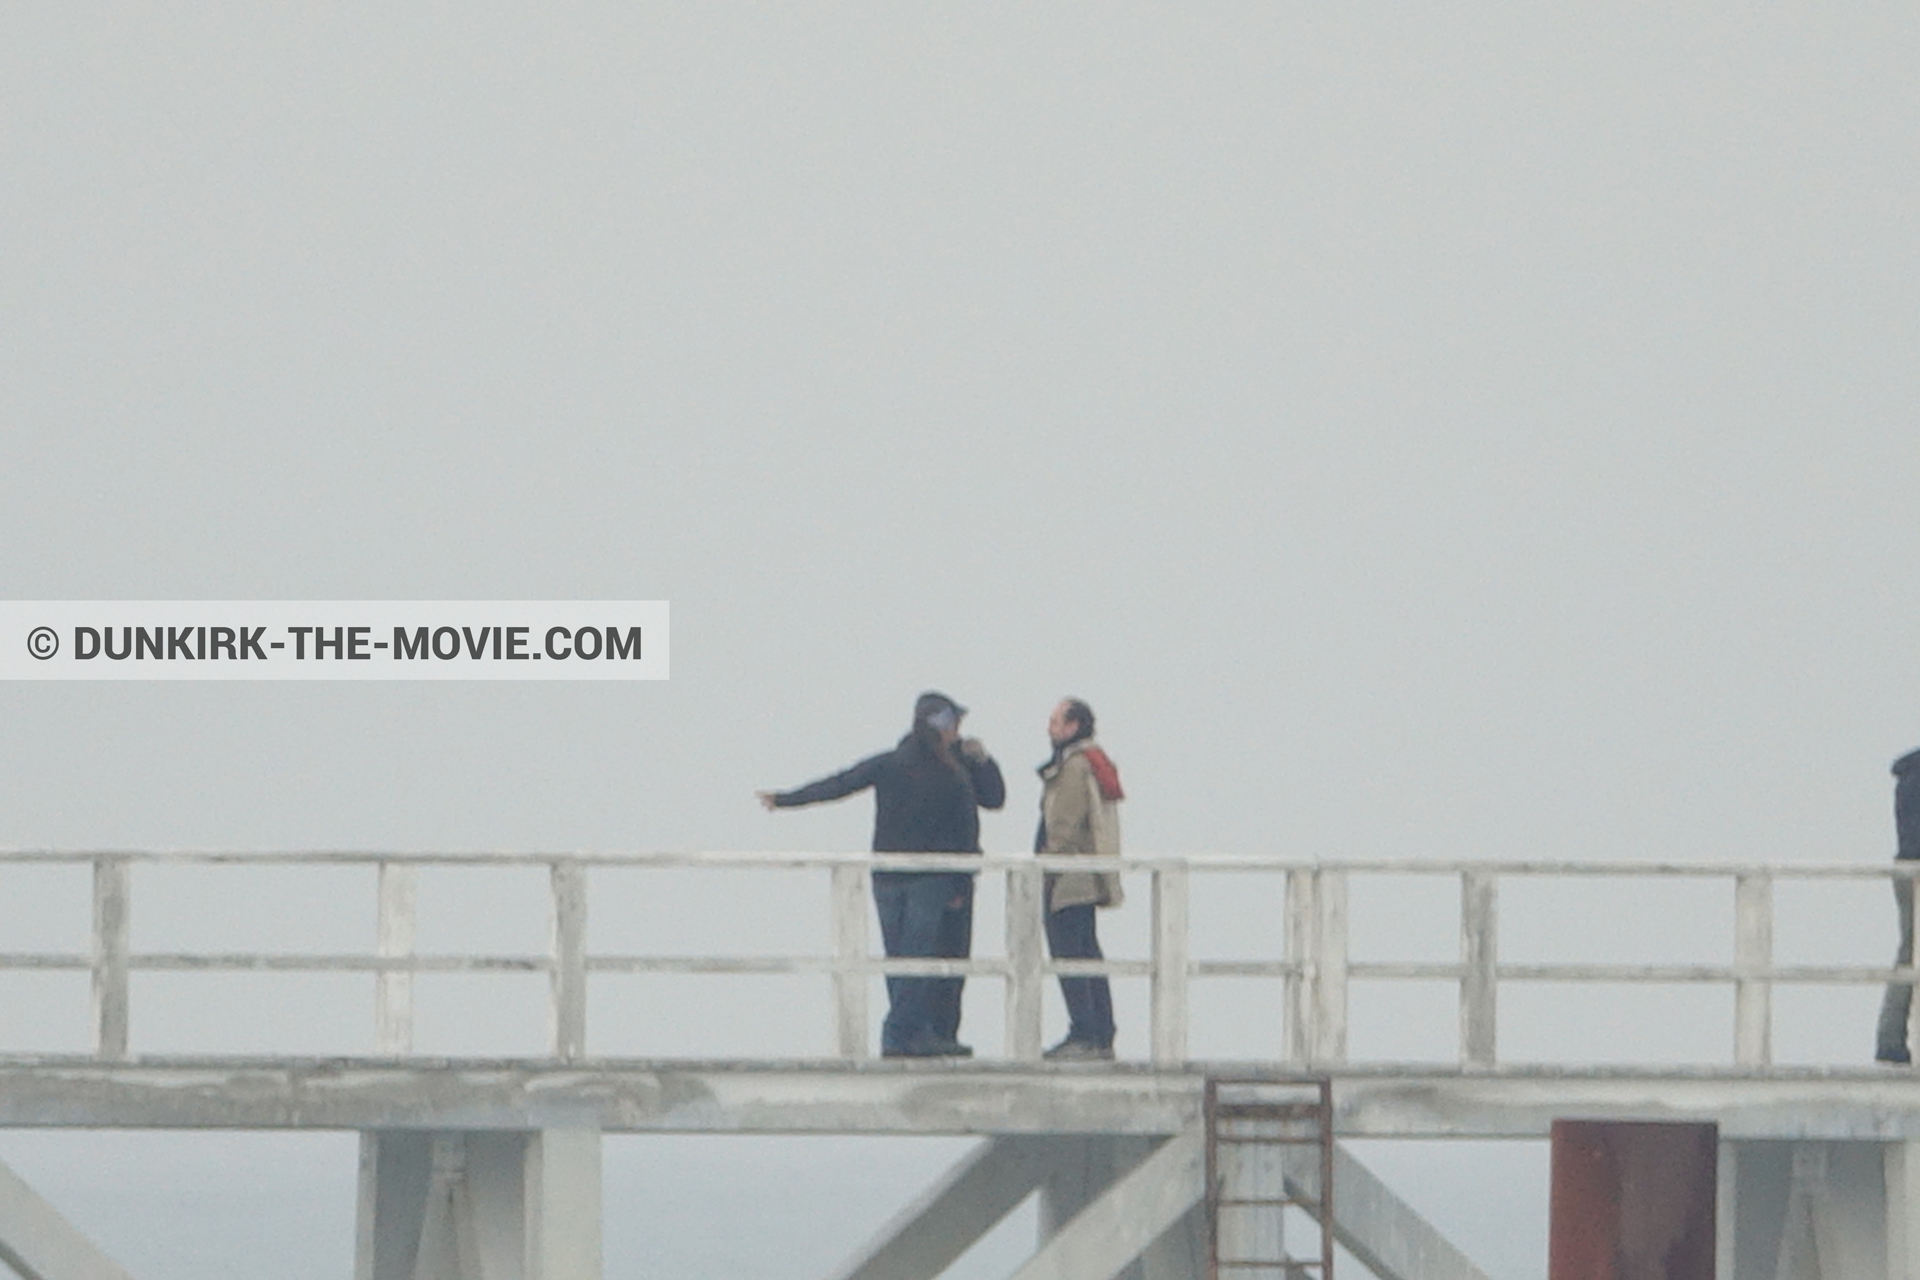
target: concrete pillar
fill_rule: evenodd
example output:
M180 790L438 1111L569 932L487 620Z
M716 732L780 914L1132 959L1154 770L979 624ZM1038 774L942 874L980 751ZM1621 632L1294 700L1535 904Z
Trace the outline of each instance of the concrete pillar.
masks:
M1043 1185L1041 1199L1042 1243L1010 1280L1201 1280L1206 1274L1203 1255L1195 1267L1189 1232L1196 1208L1204 1207L1205 1137L1198 1124L1163 1142L1121 1137L1062 1137L1058 1174ZM1116 1170L1121 1171L1100 1191L1088 1196L1096 1184ZM1135 1159L1143 1147L1150 1148L1143 1159Z
M1208 1266L1208 1227L1205 1207L1203 1202L1186 1212L1175 1224L1156 1239L1141 1256L1138 1264L1140 1280L1205 1280Z
M1884 1144L1883 1161L1887 1211L1887 1248L1889 1280L1920 1280L1920 1141L1895 1141Z
M1039 1199L1038 1245L1044 1246L1105 1190L1143 1161L1157 1144L1149 1138L1102 1135L1062 1135L1055 1139L1055 1160L1047 1178L1040 1185ZM1114 1280L1145 1280L1139 1262L1118 1273Z
M1720 1217L1723 1233L1718 1242L1721 1255L1716 1273L1720 1280L1776 1280L1791 1178L1792 1141L1730 1141L1722 1143L1721 1171L1731 1174L1732 1188L1722 1190Z
M534 1131L457 1131L387 1130L362 1133L355 1280L601 1280L600 1133L587 1128Z
M1040 1185L1038 1244L1043 1247L1094 1201L1137 1168L1164 1143L1162 1139L1101 1135L1065 1135L1052 1139L1055 1155L1049 1175ZM1204 1280L1208 1260L1206 1215L1203 1203L1184 1212L1131 1263L1115 1274L1115 1280Z
M1909 1142L1756 1140L1725 1143L1721 1167L1732 1173L1732 1194L1723 1200L1722 1221L1732 1224L1717 1274L1724 1280L1918 1280L1920 1275L1902 1253L1911 1248L1911 1182L1908 1178Z
M874 1238L834 1274L834 1280L934 1280L1043 1182L1056 1153L1046 1137L1009 1136L991 1139L979 1145L922 1195L888 1222Z
M1381 1280L1489 1280L1486 1274L1340 1144L1333 1152L1335 1237L1369 1273ZM1317 1220L1324 1201L1320 1193L1321 1175L1318 1150L1311 1147L1294 1147L1288 1157L1287 1186L1310 1201L1308 1212Z

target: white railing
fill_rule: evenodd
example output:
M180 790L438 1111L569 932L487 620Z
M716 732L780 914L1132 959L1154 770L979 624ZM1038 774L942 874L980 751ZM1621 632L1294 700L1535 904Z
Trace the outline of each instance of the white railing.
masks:
M413 1052L413 978L421 974L513 972L548 974L552 1059L574 1062L587 1056L587 981L594 974L820 974L832 981L836 1056L846 1061L871 1057L870 984L879 975L962 975L1004 982L1007 1058L1039 1060L1047 980L1061 974L1145 977L1150 985L1150 1060L1170 1067L1188 1060L1189 983L1209 977L1263 977L1283 980L1286 1059L1296 1065L1329 1066L1347 1061L1349 985L1357 981L1440 981L1458 988L1459 1064L1470 1069L1496 1066L1502 984L1542 982L1731 986L1735 998L1732 1063L1749 1069L1771 1063L1773 991L1783 984L1851 985L1920 980L1915 970L1862 965L1780 965L1774 959L1774 887L1781 882L1884 880L1920 874L1920 865L1871 866L1409 861L1317 863L1225 856L1126 859L757 854L496 854L100 852L0 851L0 864L91 864L93 909L90 953L0 953L0 971L79 970L91 977L93 1056L113 1062L130 1058L131 974L142 971L364 973L374 977L375 1049L384 1056ZM184 864L266 867L367 866L376 869L376 947L372 954L134 952L130 944L136 867ZM829 950L800 956L699 956L596 953L587 944L591 876L598 868L756 869L817 872L829 878ZM1511 963L1500 960L1499 897L1503 881L1568 878L1730 881L1733 933L1731 964ZM872 955L870 875L885 870L973 870L1005 879L1005 953L963 960L889 959ZM551 942L545 955L421 954L416 949L417 876L421 867L545 867L549 876ZM1054 962L1046 954L1041 910L1043 874L1063 870L1117 870L1150 881L1151 923L1147 958ZM1457 884L1460 941L1457 961L1370 961L1351 958L1348 942L1348 884L1366 876L1416 877ZM1285 891L1284 956L1249 960L1196 959L1189 931L1190 886L1195 877L1223 873L1279 876Z

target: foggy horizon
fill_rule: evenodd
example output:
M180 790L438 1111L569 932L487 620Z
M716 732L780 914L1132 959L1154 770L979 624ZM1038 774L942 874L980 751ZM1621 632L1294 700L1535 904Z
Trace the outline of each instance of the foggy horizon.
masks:
M1920 266L1920 18L1909 10L1386 7L700 6L473 12L354 4L311 12L223 4L17 11L0 46L0 599L668 600L672 679L632 684L0 685L0 848L863 850L869 800L767 816L752 792L802 784L894 743L921 689L948 691L1007 773L1008 803L981 828L989 853L1030 849L1049 708L1065 693L1088 699L1126 783L1126 851L1323 859L1668 860L1883 865L1894 852L1889 761L1920 743L1917 270ZM185 1135L105 1135L75 1146L15 1132L2 1154L83 1221L126 1232L125 1263L144 1278L259 1275L250 1235L212 1202L284 1178L281 1211L330 1178L312 1263L286 1277L334 1275L353 1171L344 1139L309 1171ZM372 904L261 881L240 892L187 876L142 882L135 926L206 938L289 920L364 930ZM1808 944L1891 955L1893 906L1879 883L1814 902ZM1837 1064L1868 1059L1871 992L1779 1019ZM1503 1280L1531 1274L1545 1188L1463 1243ZM16 940L85 926L72 890L15 878L0 915ZM481 887L437 900L454 929L525 931L515 890ZM1608 941L1632 950L1702 928L1679 898L1644 915L1622 910ZM633 1157L623 1188L712 1175L692 1147ZM1407 1156L1407 1195L1444 1217L1455 1178L1439 1156ZM0 1010L0 1049L66 1027L24 994ZM184 986L163 1004L186 1034L244 1023ZM833 1175L878 1223L875 1165L849 1147ZM197 1162L174 1198L112 1167ZM1535 1156L1483 1153L1472 1167L1534 1178ZM899 1195L949 1158L899 1156ZM733 1260L729 1276L775 1275L766 1256Z

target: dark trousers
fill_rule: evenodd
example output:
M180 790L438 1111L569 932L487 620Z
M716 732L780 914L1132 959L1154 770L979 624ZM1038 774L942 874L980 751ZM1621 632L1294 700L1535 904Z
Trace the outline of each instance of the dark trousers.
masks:
M1069 1039L1102 1047L1111 1047L1115 1033L1110 985L1106 976L1061 976L1059 980L1070 1020ZM1054 959L1103 959L1096 932L1095 905L1087 904L1050 911L1046 917L1046 931L1050 952Z
M1883 1059L1898 1059L1906 1056L1913 989L1909 983L1891 982L1886 988L1877 1028L1876 1057ZM1899 921L1899 940L1893 967L1902 968L1912 965L1914 952L1914 880L1900 877L1893 882Z
M873 888L886 954L890 957L965 958L970 954L973 878L965 873L875 872ZM964 977L887 976L889 1007L882 1029L883 1053L907 1053L926 1041L955 1039L960 1021Z

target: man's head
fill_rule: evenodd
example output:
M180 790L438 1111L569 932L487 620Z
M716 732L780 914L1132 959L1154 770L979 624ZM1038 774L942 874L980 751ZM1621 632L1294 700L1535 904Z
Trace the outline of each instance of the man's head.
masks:
M922 724L934 731L943 743L951 744L958 738L960 721L966 714L966 709L944 694L936 691L929 691L919 696L914 706L914 720L916 731Z
M1076 698L1064 698L1056 705L1051 714L1048 724L1049 738L1055 746L1063 746L1094 735L1094 714L1088 704Z

